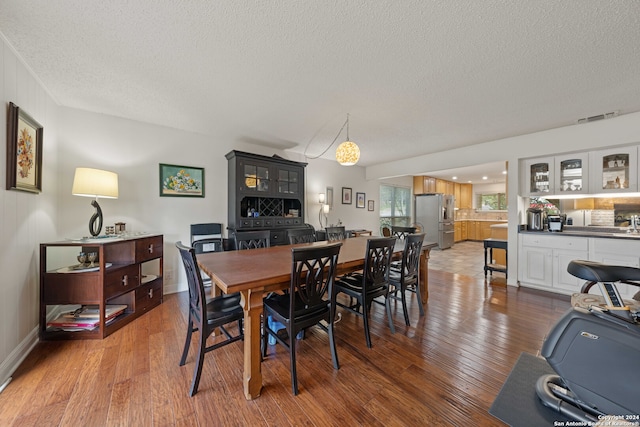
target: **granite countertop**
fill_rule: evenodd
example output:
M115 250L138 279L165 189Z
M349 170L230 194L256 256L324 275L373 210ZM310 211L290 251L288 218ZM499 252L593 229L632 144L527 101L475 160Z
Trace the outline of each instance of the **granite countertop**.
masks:
M569 236L584 237L609 238L631 240L640 240L640 233L627 233L627 227L621 227L579 226L565 226L562 232L548 232L547 230L541 231L520 230L519 232L525 234L539 234L553 236Z
M462 221L470 221L489 222L495 222L508 223L508 220L504 219L479 219L469 218L465 218L463 219L458 219L454 220L457 222Z
M508 228L508 224L506 221L499 224L494 224L489 227L493 228Z

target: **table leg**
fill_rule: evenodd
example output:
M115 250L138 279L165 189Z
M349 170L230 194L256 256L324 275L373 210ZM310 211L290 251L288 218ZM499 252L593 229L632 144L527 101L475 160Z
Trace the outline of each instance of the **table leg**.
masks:
M428 300L428 261L430 253L430 249L422 251L420 259L420 290L423 304L426 304Z
M261 317L263 310L263 289L251 289L241 291L241 301L244 311L244 366L243 379L244 393L247 400L251 400L260 396L262 385L261 360Z

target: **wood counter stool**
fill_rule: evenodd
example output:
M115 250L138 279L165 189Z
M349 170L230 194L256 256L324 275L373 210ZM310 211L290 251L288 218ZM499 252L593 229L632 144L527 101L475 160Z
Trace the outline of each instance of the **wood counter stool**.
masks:
M507 265L495 264L493 262L493 249L505 249L505 264L508 264L507 240L496 239L492 238L488 238L484 240L484 274L486 279L487 272L490 272L492 276L492 271L505 272L505 278L507 278Z

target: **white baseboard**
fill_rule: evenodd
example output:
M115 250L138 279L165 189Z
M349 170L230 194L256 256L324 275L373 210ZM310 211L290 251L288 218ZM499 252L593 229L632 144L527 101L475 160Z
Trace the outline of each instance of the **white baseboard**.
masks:
M0 384L3 384L8 381L16 370L32 350L38 342L38 335L39 327L35 327L28 335L10 354L0 365Z

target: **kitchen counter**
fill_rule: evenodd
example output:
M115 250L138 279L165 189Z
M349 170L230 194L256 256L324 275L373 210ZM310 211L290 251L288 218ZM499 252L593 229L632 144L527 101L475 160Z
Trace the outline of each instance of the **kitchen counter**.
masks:
M617 239L634 240L640 240L640 233L627 233L627 228L609 227L592 227L570 226L565 226L563 232L534 231L524 230L518 231L522 234L538 234L552 236L567 236Z
M456 222L461 221L471 221L488 222L507 223L508 221L509 220L495 219L477 219L469 218L465 218L463 219L457 219L455 220Z

